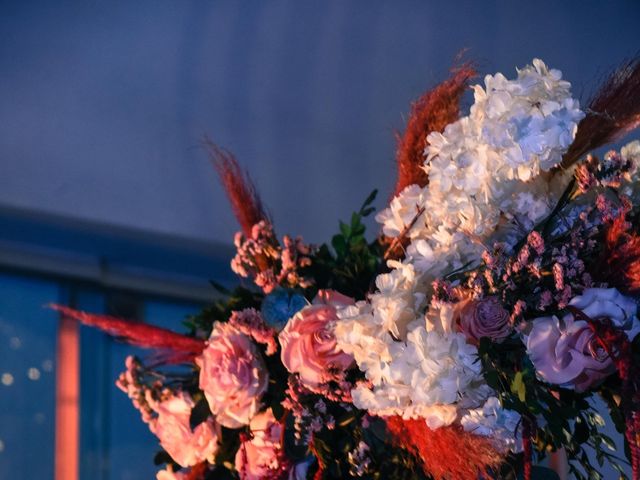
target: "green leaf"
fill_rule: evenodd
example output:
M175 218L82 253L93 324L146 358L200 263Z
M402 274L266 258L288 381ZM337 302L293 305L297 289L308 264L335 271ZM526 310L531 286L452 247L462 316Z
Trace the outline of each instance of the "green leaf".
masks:
M215 461L216 465L222 466L229 462L232 466L235 460L235 456L240 446L240 438L239 436L240 430L236 429L229 429L225 427L221 427L219 441L219 448L217 452Z
M163 450L156 452L153 461L155 465L170 464L174 463L173 460L167 452Z
M275 418L279 420L284 416L285 410L281 402L273 402L271 405L272 411Z
M368 207L372 204L375 199L377 195L378 191L377 189L374 189L365 200L360 210L360 214L363 216L369 215L367 214L362 213L366 210L366 207Z
M220 283L214 280L209 280L210 285L217 291L222 294L225 295L230 295L231 291Z
M614 452L617 451L615 444L615 443L611 438L604 434L600 434L600 438L602 442L609 450Z
M360 214L362 217L366 217L375 211L375 208L373 207L368 207L361 210Z
M523 380L523 372L517 371L510 387L511 393L516 394L521 402L525 403L526 395L526 388L525 384Z
M577 443L582 444L586 442L589 438L589 430L587 425L585 421L581 416L576 419L573 438Z
M348 425L353 422L356 418L356 414L355 410L350 412L346 412L346 414L339 418L337 422L339 427L344 427Z
M190 426L193 430L197 426L205 421L211 414L208 403L206 398L202 397L196 404L193 408L190 415Z
M338 258L344 257L346 254L348 246L344 236L337 235L332 238L332 245L338 256Z
M216 466L206 474L205 480L236 480L237 478L234 473L224 466L220 465Z
M351 229L355 229L360 223L360 216L358 213L354 212L351 217Z
M339 227L341 234L345 237L349 237L351 232L350 227L346 224L344 222L340 221L339 223Z
M560 480L558 475L552 470L548 468L540 466L533 466L531 472L531 480Z

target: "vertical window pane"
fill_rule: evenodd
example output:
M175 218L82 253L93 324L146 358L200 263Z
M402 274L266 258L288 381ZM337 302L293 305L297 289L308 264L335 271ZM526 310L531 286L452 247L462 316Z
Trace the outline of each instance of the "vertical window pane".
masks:
M113 343L111 353L111 382L110 399L112 420L110 427L109 441L110 447L110 463L111 467L110 480L134 480L155 478L155 474L158 469L153 463L153 458L159 449L157 438L149 432L148 427L141 421L139 413L135 410L127 396L112 384L123 369L126 355L135 354L144 358L150 352L132 348L126 345ZM150 323L180 332L184 330L182 323L186 315L196 313L200 307L193 305L154 301L149 301L144 304L144 320Z
M80 451L79 459L80 479L105 480L109 478L110 463L109 459L108 436L111 422L109 400L112 388L114 388L110 365L110 348L112 340L107 335L96 329L82 326L80 330ZM100 292L83 291L75 292L76 307L82 310L98 313L104 313L104 295Z
M43 307L46 303L57 302L59 295L57 284L10 275L0 274L0 478L23 478L27 479L52 478L54 469L55 374L54 370L57 324L57 314Z

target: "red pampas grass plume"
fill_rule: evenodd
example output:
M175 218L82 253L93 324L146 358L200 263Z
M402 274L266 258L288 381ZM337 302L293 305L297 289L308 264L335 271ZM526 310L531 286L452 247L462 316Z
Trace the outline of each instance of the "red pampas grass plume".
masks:
M459 116L459 105L461 97L468 85L469 80L477 73L470 64L464 64L453 69L451 77L425 93L416 101L412 105L406 128L402 136L398 135L398 143L396 155L398 174L394 195L398 194L406 187L412 184L424 186L428 183L427 173L422 168L424 161L424 150L427 144L426 138L429 133L435 131L441 132L449 124L457 120Z
M587 153L602 146L619 139L640 125L640 56L627 62L611 73L588 104L585 118L579 123L576 138L563 158L562 167L569 167Z
M640 236L630 231L631 225L626 219L626 215L623 210L610 224L605 233L605 245L600 262L601 268L597 269L601 280L625 293L632 294L640 293Z
M449 426L431 430L426 424L424 420L406 420L399 416L386 417L387 427L396 443L416 456L422 464L425 474L431 476L437 480L462 480L477 479L480 475L499 468L505 458L492 445L490 439L466 432L459 426Z
M140 347L168 352L166 355L162 355L163 363L177 363L190 361L202 353L206 342L203 340L179 334L169 330L144 323L134 322L109 316L92 314L55 304L48 305L63 316L77 321L85 325L97 328L123 341Z
M249 238L253 226L263 220L269 220L257 191L247 172L243 171L233 154L226 149L222 148L205 138L204 142L214 166L229 200L233 211L245 235Z

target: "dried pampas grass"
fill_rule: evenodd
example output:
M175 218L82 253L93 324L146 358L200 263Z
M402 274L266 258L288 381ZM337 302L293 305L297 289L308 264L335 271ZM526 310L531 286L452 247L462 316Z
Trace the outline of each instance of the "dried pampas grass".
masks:
M208 151L212 162L219 176L220 180L230 202L233 211L245 235L250 237L252 226L263 220L270 222L256 189L247 172L243 171L233 154L227 150L213 143L209 139L205 139L204 144Z
M561 166L567 168L576 162L585 154L622 137L640 125L640 57L636 57L622 65L610 74L587 105L585 118L579 123L576 138L563 158Z
M470 79L476 75L475 69L468 63L453 69L451 77L425 93L416 101L412 105L406 128L402 135L397 135L398 143L396 155L398 174L394 195L398 194L406 187L413 184L424 186L428 183L427 175L423 168L424 158L424 150L427 144L426 136L430 133L436 131L441 132L449 124L457 120L460 114L459 107L460 100L467 86Z

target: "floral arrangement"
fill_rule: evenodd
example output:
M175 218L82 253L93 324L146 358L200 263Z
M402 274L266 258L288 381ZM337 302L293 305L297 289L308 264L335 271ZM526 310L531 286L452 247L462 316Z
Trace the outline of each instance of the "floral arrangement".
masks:
M117 384L130 398L160 443L158 480L193 479L330 479L345 478L398 479L557 478L552 470L537 466L546 455L563 453L575 478L603 478L598 469L606 460L626 478L622 464L629 461L634 479L640 479L640 350L638 308L640 289L640 141L596 157L597 149L624 136L640 124L640 61L633 60L613 72L583 109L560 73L536 59L510 79L499 73L472 87L474 100L467 116L460 116L460 101L476 71L469 63L453 69L451 77L415 101L397 152L398 179L391 203L375 216L383 232L373 240L366 239L364 218L372 214L375 191L326 246L306 245L301 238L278 237L251 181L228 151L206 142L241 228L234 241L237 252L230 265L244 283L221 299L186 321L186 334L55 306L65 315L157 352L145 361L130 356ZM604 421L590 401L599 395L609 408L612 421L625 438L624 453L616 453L614 442L601 432ZM593 450L598 466L592 465L588 452Z

